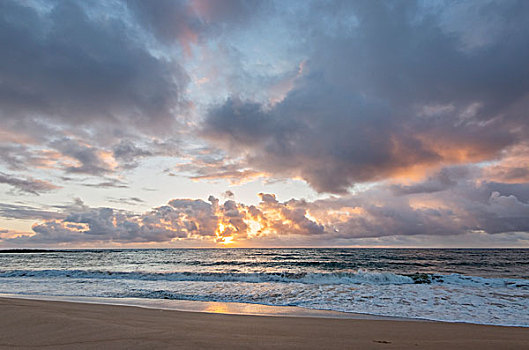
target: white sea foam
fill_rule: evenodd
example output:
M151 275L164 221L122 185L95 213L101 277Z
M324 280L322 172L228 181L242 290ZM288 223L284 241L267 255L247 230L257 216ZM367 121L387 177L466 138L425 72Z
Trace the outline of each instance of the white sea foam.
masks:
M110 273L102 271L79 271L57 270L28 271L18 270L0 272L0 292L54 295L114 297L126 297L254 303L281 306L299 306L307 308L446 321L455 322L466 322L514 326L529 326L529 314L521 310L529 310L529 291L524 280L474 277L454 274L439 276L431 283L415 284L411 277L379 272L359 271L355 273L301 274L171 273L158 274L146 273Z
M191 281L214 282L236 282L259 283L269 282L315 284L327 285L332 284L365 284L388 285L415 284L443 284L472 286L507 287L529 289L529 281L522 279L488 278L456 274L444 275L435 274L431 275L426 274L405 276L388 272L377 272L362 270L347 273L343 272L323 273L296 273L288 272L266 273L209 272L169 272L163 273L141 272L127 272L92 270L20 270L0 271L0 278L32 277L37 278L65 278L88 279L119 279L164 281Z
M399 275L391 273L371 272L360 270L355 273L293 273L289 272L269 273L244 273L222 272L181 272L163 273L141 272L124 272L93 270L13 270L9 271L0 271L0 278L19 277L56 278L111 279L163 280L171 281L238 282L258 283L269 282L319 284L359 284L364 283L387 284L406 284L415 283L411 277Z

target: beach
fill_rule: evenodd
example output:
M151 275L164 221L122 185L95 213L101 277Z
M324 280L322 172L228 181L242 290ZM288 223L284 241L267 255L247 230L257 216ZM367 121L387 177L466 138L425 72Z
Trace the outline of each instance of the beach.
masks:
M0 298L0 349L16 349L38 348L49 349L217 349L339 349L343 348L376 349L521 349L529 348L529 329L520 327L507 327L411 320L341 319L310 317L285 317L218 314L203 312L188 312L127 306L5 298Z

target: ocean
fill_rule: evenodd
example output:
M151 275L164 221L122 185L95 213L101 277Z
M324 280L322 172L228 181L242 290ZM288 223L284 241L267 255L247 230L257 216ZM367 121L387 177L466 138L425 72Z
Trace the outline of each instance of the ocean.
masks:
M512 326L529 326L529 249L310 249L143 249L99 250L93 249L16 253L1 252L0 257L0 293L39 296L163 299L247 303L280 306L296 306L309 309L458 322Z

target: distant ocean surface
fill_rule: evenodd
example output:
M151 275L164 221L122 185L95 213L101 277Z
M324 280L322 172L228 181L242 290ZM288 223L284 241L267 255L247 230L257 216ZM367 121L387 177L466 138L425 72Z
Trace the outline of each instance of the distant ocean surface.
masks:
M23 253L0 253L0 293L32 295L167 299L250 303L280 306L297 306L305 308L401 317L515 326L529 326L529 250L525 249L154 249L128 250L77 250Z

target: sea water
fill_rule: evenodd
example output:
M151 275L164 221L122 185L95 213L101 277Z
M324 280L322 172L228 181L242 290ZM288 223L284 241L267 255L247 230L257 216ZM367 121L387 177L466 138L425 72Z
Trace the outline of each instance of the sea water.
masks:
M279 306L298 306L303 308L433 320L514 326L529 326L529 250L525 249L124 249L120 250L73 250L0 254L0 293L49 296L164 299L246 303Z

